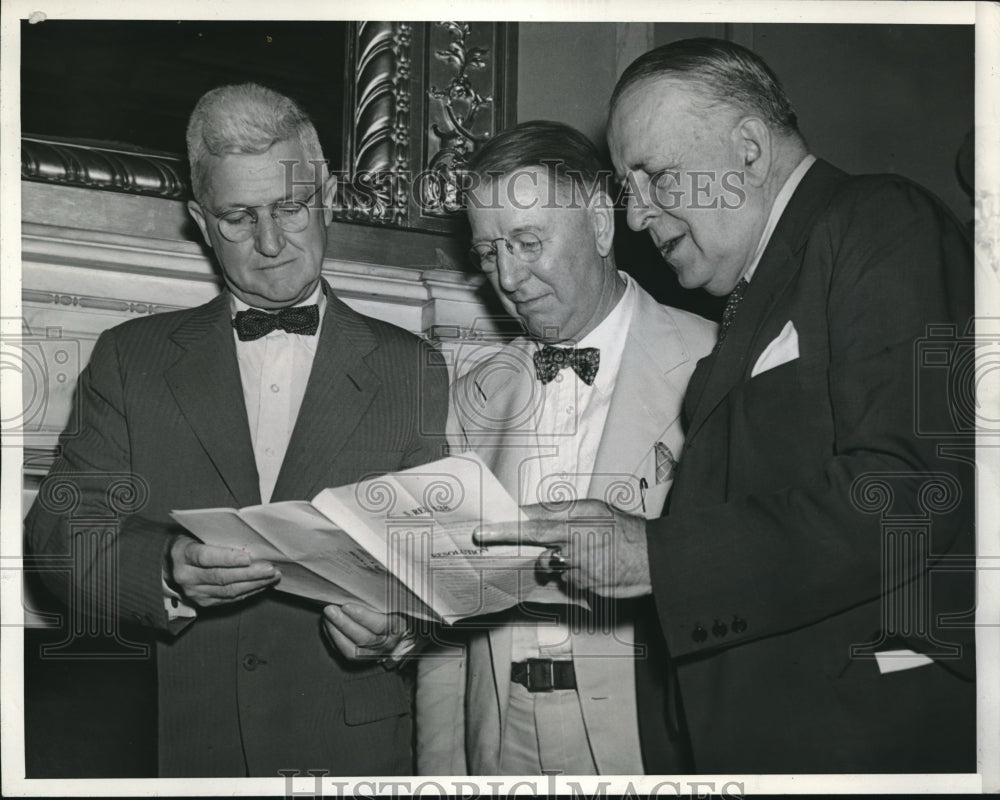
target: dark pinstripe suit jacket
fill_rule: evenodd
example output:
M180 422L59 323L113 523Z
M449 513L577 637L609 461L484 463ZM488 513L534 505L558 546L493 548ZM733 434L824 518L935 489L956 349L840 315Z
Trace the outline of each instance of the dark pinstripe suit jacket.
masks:
M200 612L195 622L167 620L160 577L165 550L176 529L167 515L171 509L247 505L261 502L231 325L228 294L200 307L128 322L103 333L79 382L77 411L61 441L60 456L27 519L28 545L38 555L71 552L69 526L49 498L56 483L71 481L82 493L77 515L107 516L109 476L131 473L148 494L136 514L122 518L116 541L117 573L112 587L96 562L83 564L74 579L87 595L117 591L117 617L157 629L159 768L162 776L276 776L279 769L324 769L335 775L411 773L411 703L404 677L375 664L349 665L323 641L318 607L270 590L246 602ZM328 304L320 341L299 415L273 495L273 501L310 498L325 487L349 483L372 471L398 470L440 457L447 403L447 374L439 354L407 332L352 311L326 289Z

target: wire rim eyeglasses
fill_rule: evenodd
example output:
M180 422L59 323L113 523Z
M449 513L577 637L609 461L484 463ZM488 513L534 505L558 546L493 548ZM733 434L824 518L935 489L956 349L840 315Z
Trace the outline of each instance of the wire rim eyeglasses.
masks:
M267 209L270 216L281 230L288 233L295 233L303 231L308 227L310 219L310 211L316 208L310 204L323 187L318 187L304 200L283 200L265 205L235 208L218 215L208 209L209 214L215 218L220 235L230 242L239 243L252 238L256 233L259 216L257 209Z
M474 245L469 252L470 259L475 266L485 271L493 271L496 267L498 252L498 243L502 242L507 253L523 262L530 263L536 261L541 255L543 244L538 236L530 232L522 232L510 238L500 237L488 242L484 242Z

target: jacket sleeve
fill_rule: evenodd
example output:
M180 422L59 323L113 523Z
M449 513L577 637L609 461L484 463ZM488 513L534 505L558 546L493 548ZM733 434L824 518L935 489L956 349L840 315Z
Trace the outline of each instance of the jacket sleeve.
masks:
M43 579L63 602L81 602L93 613L110 620L138 623L176 633L191 620L168 620L162 583L167 549L175 534L168 526L130 513L130 509L141 506L149 490L142 476L133 472L128 420L114 330L104 332L97 341L89 365L81 372L69 423L59 442L59 455L25 520L27 550L34 556L71 557L71 581L58 580L55 572L42 572Z
M417 397L417 411L410 447L404 455L403 468L417 466L443 458L446 454L445 434L448 411L449 384L447 367L441 354L430 345L420 341L418 348L416 375Z

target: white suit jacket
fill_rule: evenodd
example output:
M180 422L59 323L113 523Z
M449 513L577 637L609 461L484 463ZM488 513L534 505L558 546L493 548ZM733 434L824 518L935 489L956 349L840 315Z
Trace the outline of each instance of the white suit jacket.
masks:
M637 285L637 300L587 495L641 516L644 493L646 517L659 517L670 483L656 483L655 443L662 442L678 457L684 444L680 418L683 395L697 361L713 348L717 327L701 317L659 304ZM463 652L430 650L419 659L417 696L417 773L431 775L496 774L509 690L513 625L498 624L487 631L471 632ZM532 418L542 395L532 364L533 343L522 337L467 372L453 386L450 422L452 447L476 450L512 495L517 498L522 464L554 450L536 435ZM615 619L613 634L573 634L573 657L584 717L599 773L614 774L642 772L635 698L632 619ZM643 477L649 488L640 490Z

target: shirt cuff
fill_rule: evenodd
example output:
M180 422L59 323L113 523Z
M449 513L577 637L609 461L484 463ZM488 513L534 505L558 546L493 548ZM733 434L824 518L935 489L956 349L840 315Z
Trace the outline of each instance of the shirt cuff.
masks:
M397 643L391 654L381 659L381 663L388 669L395 669L404 665L416 652L423 643L420 637L413 631L408 631L404 637Z
M171 588L167 581L165 573L161 574L161 583L164 596L164 605L166 612L168 621L179 619L192 618L197 617L197 612L195 608L189 605L182 599L181 595Z

